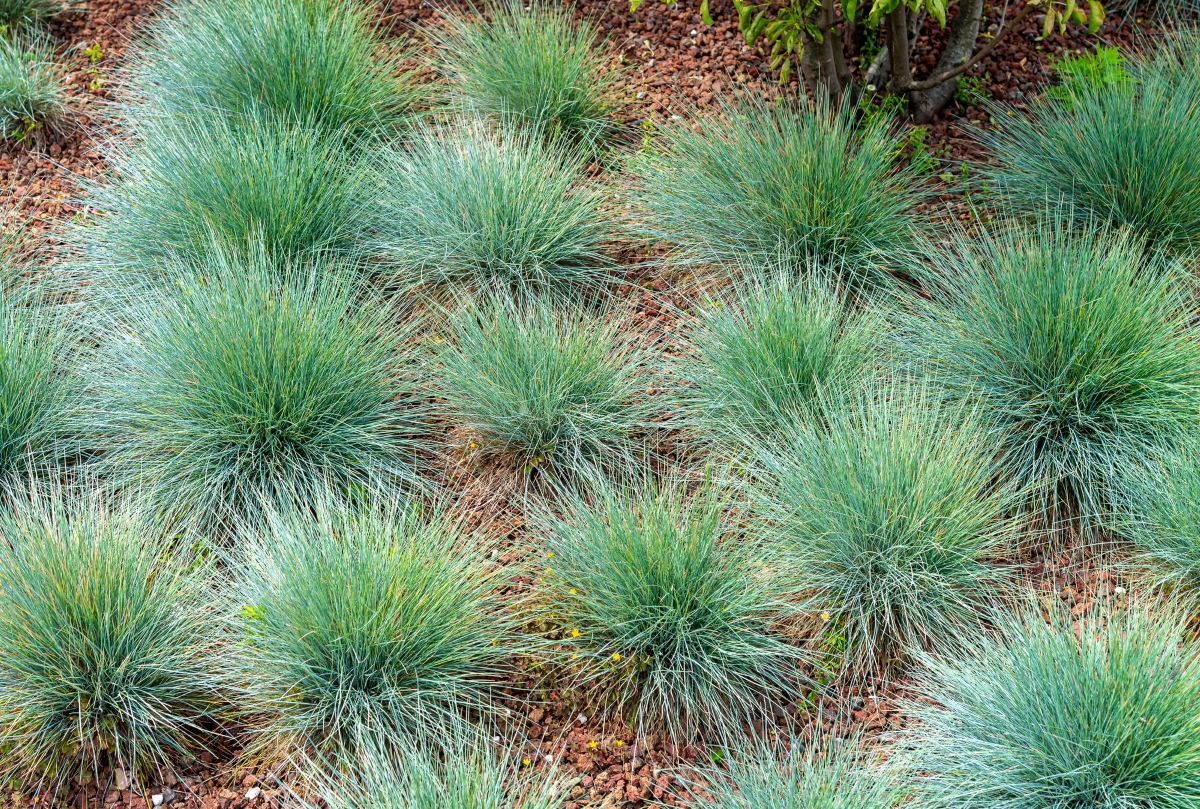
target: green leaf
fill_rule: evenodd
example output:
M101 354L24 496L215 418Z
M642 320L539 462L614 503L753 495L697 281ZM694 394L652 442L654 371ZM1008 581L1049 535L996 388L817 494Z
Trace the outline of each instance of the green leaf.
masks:
M742 5L738 8L739 20L739 31L745 33L749 30L750 18L753 10L750 5Z
M853 25L855 22L855 17L857 10L857 0L843 0L843 14L848 22Z
M753 45L769 21L766 17L766 12L762 11L756 16L749 30L746 32L745 39L747 45Z
M926 6L931 16L936 19L940 27L946 27L946 17L945 0L926 0Z
M641 2L641 0L631 0L630 5L630 10L629 8L630 13L634 13L637 9Z
M1103 22L1105 17L1103 5L1097 0L1089 0L1088 30L1090 34L1095 34Z
M782 86L786 85L790 71L791 59L787 57L780 68L780 85Z
M700 13L702 24L711 26L713 23L709 10L709 0L702 0L700 7Z

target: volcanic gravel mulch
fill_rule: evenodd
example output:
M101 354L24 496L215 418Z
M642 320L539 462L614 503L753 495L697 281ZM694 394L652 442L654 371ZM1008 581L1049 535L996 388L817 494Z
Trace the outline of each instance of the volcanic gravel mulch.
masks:
M114 96L120 61L136 30L152 16L154 0L87 0L51 22L65 72L70 114L54 127L38 131L32 145L0 144L0 209L25 220L54 246L57 226L81 210L80 184L102 176L104 168L95 146L105 135L105 104ZM760 48L749 49L738 31L731 1L711 0L712 26L702 25L694 3L670 6L648 0L632 15L627 0L580 0L579 12L600 24L622 72L617 85L626 103L621 112L632 138L676 115L686 116L736 92L771 94L780 92ZM704 764L697 749L654 736L640 740L624 724L600 721L578 694L519 669L504 704L512 721L523 730L529 768L556 761L575 779L567 806L573 808L679 804L692 768ZM289 769L281 762L247 762L231 747L189 762L142 785L124 784L119 773L101 772L51 791L33 786L0 797L0 806L84 809L147 809L150 796L162 794L167 805L189 809L255 809L288 801ZM984 95L1020 109L1051 78L1050 61L1065 50L1084 51L1096 41L1077 28L1037 43L1041 25L1032 19L973 69ZM525 553L524 514L497 482L504 472L449 453L442 471L468 521L509 540L513 562ZM986 153L970 136L971 128L991 125L988 107L953 103L930 126L922 144L936 162L928 177L933 202L954 206L962 197L956 179L988 159ZM1123 598L1112 572L1090 563L1086 553L1028 557L1012 561L1044 599L1063 599L1079 617L1101 600ZM905 726L897 705L905 690L900 682L874 692L850 687L804 720L843 736L858 730L877 740ZM648 339L670 341L687 300L660 278L648 276L630 251L628 284L620 288L629 327ZM448 10L421 0L381 0L381 22L394 36L407 37ZM1130 49L1153 32L1137 11L1128 15L1111 14L1097 36L1108 43ZM918 37L918 79L931 69L947 34L927 19ZM1006 7L995 3L986 9L983 30L999 30ZM537 587L537 581L518 578L511 583L510 596ZM798 705L777 706L779 722L798 713ZM795 76L784 92L798 92ZM853 62L857 75L869 59Z

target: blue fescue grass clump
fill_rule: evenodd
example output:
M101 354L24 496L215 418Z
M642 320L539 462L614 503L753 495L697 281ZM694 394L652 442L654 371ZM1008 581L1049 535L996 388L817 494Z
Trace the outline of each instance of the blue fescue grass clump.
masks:
M770 720L770 702L798 689L804 652L779 630L791 610L772 590L762 544L740 530L710 483L691 496L678 481L658 485L644 484L628 488L597 483L592 493L567 496L559 516L541 515L545 563L537 587L548 618L560 628L552 659L564 666L571 681L614 710L624 711L639 734L663 731L680 740L704 734L711 739L735 735L753 718Z
M81 341L77 323L62 306L46 299L47 292L17 280L0 293L0 488L5 490L43 472L52 474L82 449L79 420L83 385L78 369ZM5 275L13 268L5 267Z
M805 262L840 259L849 283L872 285L886 281L891 271L904 267L913 244L913 229L907 213L921 198L911 168L896 168L894 157L900 143L882 118L859 124L851 112L781 102L769 107L760 101L723 106L716 114L663 128L651 148L642 150L632 161L641 230L647 238L670 244L682 261L705 265L732 265L742 262L767 262L782 252Z
M111 143L106 153L112 179L90 187L89 203L100 212L88 227L76 233L86 266L97 273L153 275L175 259L202 261L215 241L240 250L259 242L278 259L324 254L355 255L368 200L369 159L348 156L345 140L308 129L294 127L260 114L248 114L233 122L217 116L179 116L147 112L130 120L131 136Z
M60 11L64 9L64 3L60 0L0 0L0 26L5 26L10 31L19 31L26 28L43 23Z
M467 306L452 322L449 341L439 357L442 368L439 390L455 423L465 429L479 455L502 457L518 469L574 477L607 470L633 468L644 455L646 438L653 430L654 405L645 394L650 378L647 354L623 343L611 322L575 307L561 307L543 299L495 298Z
M161 12L143 44L130 75L134 95L173 114L237 118L252 109L305 128L347 133L360 137L397 134L405 130L424 93L404 67L405 53L388 47L378 30L369 5L345 0L177 0Z
M33 782L45 777L54 782L107 763L134 773L198 752L216 728L224 709L218 665L223 655L216 627L216 611L205 580L207 567L163 533L153 530L134 508L110 510L94 495L61 501L56 495L36 493L0 513L0 734L0 776Z
M385 498L354 506L320 495L296 509L270 509L244 532L232 562L237 582L231 593L232 631L241 647L238 667L243 683L242 699L261 719L252 746L265 752L296 749L339 754L355 749L359 734L368 730L390 738L434 733L466 710L483 708L513 651L512 614L496 599L502 571L485 560L485 545L464 535L463 527L449 516L429 516Z
M816 269L798 277L777 270L753 275L703 303L689 338L689 348L677 372L687 386L680 395L689 429L697 440L725 445L768 439L779 434L793 420L813 417L821 398L836 400L861 388L879 363L886 332L885 320L877 311L848 302L833 280Z
M588 179L582 154L562 141L549 143L502 125L498 129L473 121L458 127L431 129L415 137L410 149L394 152L379 202L377 247L397 285L454 285L456 289L531 289L570 298L583 291L606 287L612 260L605 249L614 229L605 215L604 191Z
M0 137L8 139L29 140L34 129L58 119L66 110L60 69L54 61L52 46L46 38L0 34ZM4 15L0 9L0 20Z
M1200 596L1200 439L1195 434L1186 436L1153 456L1136 459L1136 463L1119 470L1117 481L1119 489L1115 512L1109 517L1108 526L1134 544L1132 563L1147 575L1152 585L1164 587L1193 602Z
M438 47L436 66L449 80L458 102L468 109L522 126L549 137L562 137L589 148L599 145L615 128L612 116L618 99L612 86L614 76L602 51L596 47L598 28L590 22L578 22L571 7L551 5L540 0L527 5L517 0L498 0L479 12L453 17L431 33Z
M365 731L346 767L309 766L310 778L318 784L323 803L331 809L354 809L368 805L426 809L554 809L561 806L572 783L555 773L553 764L543 769L521 771L522 758L508 740L493 741L481 730L454 724L445 736L436 738L428 734L399 739Z
M933 258L932 299L913 328L916 350L924 353L938 382L952 395L975 400L990 424L987 442L1002 458L1004 476L1028 489L1034 516L1052 523L1067 515L1093 519L1107 509L1111 472L1135 460L1194 426L1200 411L1200 335L1192 325L1191 302L1194 287L1186 269L1162 258L1145 258L1142 239L1058 220L1033 226L1003 225L974 239L963 237Z
M1027 115L996 114L1001 129L980 132L979 137L995 153L999 163L992 176L1013 205L1035 208L1045 205L1045 199L1065 201L1082 219L1091 218L1130 228L1158 246L1185 252L1200 246L1200 67L1194 59L1177 60L1171 70L1164 59L1150 59L1147 64L1130 66L1135 82L1072 81L1031 105Z
M1007 809L1070 807L1185 809L1200 803L1200 649L1180 610L1163 603L1082 618L1074 630L1070 619L1055 613L1049 622L1033 607L1017 615L996 614L996 632L959 637L960 649L951 657L930 657L915 692L930 701L909 706L917 726L921 805L951 809L985 806Z
M784 559L791 586L808 614L820 615L848 677L888 672L914 649L937 648L959 628L975 625L986 606L1003 595L1009 577L991 560L1008 549L1012 525L1004 519L1012 497L996 484L1001 471L975 414L942 402L927 389L890 385L828 409L827 424L799 421L778 445L759 452L759 484L753 488L757 505L767 520L767 537Z
M904 802L911 790L906 769L897 756L881 763L854 738L846 740L820 740L808 746L798 740L786 745L779 742L740 743L730 750L721 767L702 771L705 781L694 790L692 805L699 809L869 809L893 809Z
M420 379L393 309L354 281L351 270L332 261L282 265L257 252L234 254L214 249L205 265L190 271L186 266L172 271L175 282L118 310L97 381L102 395L92 413L93 427L113 445L105 467L119 485L140 485L164 515L208 530L255 515L264 497L304 497L329 484L345 489L417 487L427 413Z

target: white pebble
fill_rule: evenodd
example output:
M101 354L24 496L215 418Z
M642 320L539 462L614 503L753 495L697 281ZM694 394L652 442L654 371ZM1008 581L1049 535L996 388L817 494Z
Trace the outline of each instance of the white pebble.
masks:
M261 787L255 786L249 789L246 793L245 797L247 801L252 801L258 798L261 793Z
M155 807L158 807L162 805L164 799L162 794L155 794L151 796L152 805Z

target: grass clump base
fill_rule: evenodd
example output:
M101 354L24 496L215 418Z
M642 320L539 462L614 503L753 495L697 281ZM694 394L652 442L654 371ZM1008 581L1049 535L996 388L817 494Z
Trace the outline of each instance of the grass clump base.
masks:
M0 137L24 143L32 141L36 130L59 119L66 111L60 68L54 61L52 45L45 37L14 36L10 34L0 34ZM4 12L0 7L0 21Z
M160 15L140 53L132 75L135 92L151 104L176 115L239 117L251 109L302 127L363 137L403 132L423 94L401 68L405 54L387 49L367 6L345 0L176 0Z
M148 524L139 511L130 507L113 511L92 494L69 500L35 492L30 498L7 509L0 518L0 736L0 776L57 782L106 763L135 774L174 758L196 754L218 724L223 708L222 679L217 673L222 649L215 627L216 610L205 581L206 567Z
M840 259L851 286L884 284L914 246L908 212L919 200L910 169L895 170L893 158L899 144L882 120L859 126L851 113L782 103L770 109L761 101L724 106L717 114L671 126L660 133L654 148L641 151L632 164L646 237L673 246L681 260L704 265L765 264L783 253L806 263Z
M1107 509L1112 472L1135 462L1194 426L1200 406L1200 337L1192 324L1190 298L1194 287L1185 268L1158 257L1145 258L1143 241L1124 233L1073 225L1060 218L1038 227L1006 224L975 240L964 239L935 259L934 300L916 326L915 349L924 354L940 384L954 396L974 400L989 423L988 445L1000 449L1005 477L1028 489L1036 518L1052 522L1074 514L1093 521Z
M93 413L95 428L114 448L105 463L117 484L141 486L165 516L204 530L217 530L255 515L266 501L288 496L303 499L329 485L343 489L417 487L427 412L406 344L406 332L396 325L391 309L352 281L353 272L338 263L278 264L257 251L245 257L214 249L208 262L199 270L176 269L177 284L125 308L100 370L105 406Z
M387 185L380 201L379 250L398 286L453 285L456 290L534 290L572 301L581 291L605 288L612 259L604 252L612 231L603 209L604 192L587 180L583 156L563 142L548 143L505 126L495 129L474 121L452 129L431 129L417 136L410 150L393 152Z
M922 805L951 808L988 806L1003 809L1070 807L1184 809L1200 802L1200 651L1178 608L1165 604L1134 605L1107 615L1085 616L1074 630L1069 618L1054 612L1048 622L1036 607L1017 615L995 615L997 633L958 638L960 652L953 657L929 657L917 692L934 703L911 706L919 731Z
M542 299L495 299L465 308L451 328L453 345L441 353L442 375L441 392L452 415L467 431L480 454L505 457L523 471L540 470L577 477L607 469L631 469L638 464L646 434L650 431L652 411L644 396L647 374L642 353L622 345L611 324L577 309L561 309Z
M572 672L573 680L615 709L627 711L638 734L664 730L675 738L691 738L703 732L713 739L738 734L750 717L768 718L769 703L798 688L803 651L779 631L790 610L763 578L764 548L727 521L724 502L709 485L690 497L679 483L624 488L597 483L591 500L575 495L562 508L562 517L543 516L545 566L538 587L547 612L561 629L555 659Z
M448 77L462 107L553 137L561 137L588 148L596 146L615 129L612 118L616 100L606 56L594 46L599 34L595 24L577 22L572 10L537 0L529 5L513 0L488 4L483 13L452 18L433 34L439 48L438 69Z
M975 626L987 605L1004 594L1009 577L990 561L1009 546L1012 525L1004 519L1013 500L995 484L999 470L974 414L946 404L925 388L885 387L829 410L828 424L798 422L779 446L759 452L760 484L754 494L767 521L770 540L784 559L791 584L808 614L822 618L826 638L849 677L884 673L917 648L936 647L961 627Z
M443 516L424 518L417 509L382 499L382 505L347 506L338 500L320 496L305 509L271 510L243 536L233 564L237 583L233 590L233 630L246 649L240 664L245 702L264 718L255 743L266 752L305 750L336 753L354 750L360 733L368 729L389 738L426 734L455 720L461 710L482 708L513 650L511 614L493 600L499 574L484 561L482 546L465 537L461 525Z

